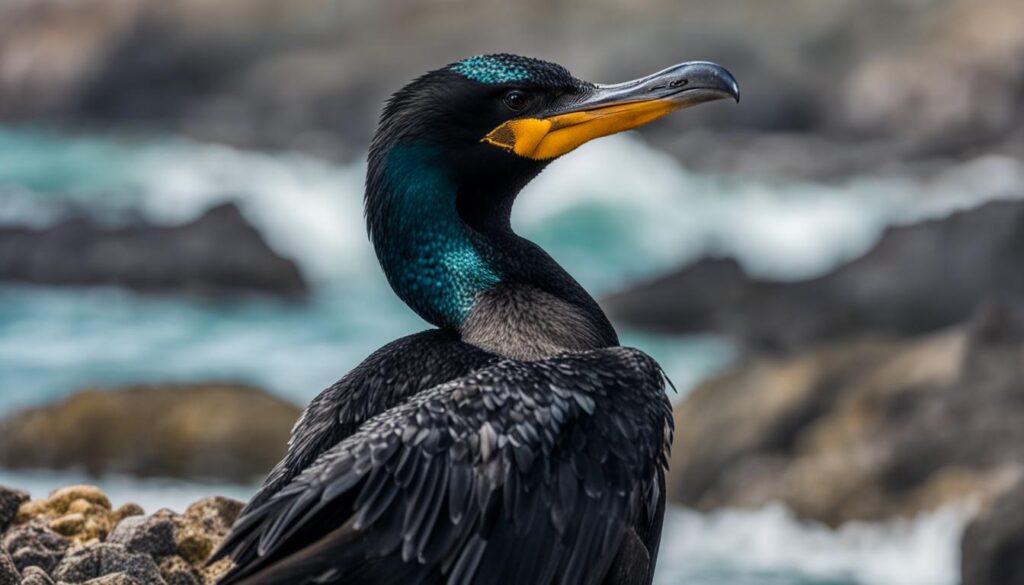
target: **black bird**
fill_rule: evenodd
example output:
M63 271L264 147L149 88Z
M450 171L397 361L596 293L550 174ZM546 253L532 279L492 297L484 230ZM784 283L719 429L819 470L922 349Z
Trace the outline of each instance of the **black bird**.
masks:
M367 225L379 260L394 291L425 320L439 327L398 340L380 349L312 402L294 428L288 455L270 475L211 561L230 556L236 564L220 583L469 584L650 584L659 544L664 504L664 475L673 422L661 367L643 352L619 346L616 332L591 296L542 249L512 232L509 213L517 193L551 161L594 138L643 125L678 109L740 94L734 78L720 66L702 62L683 63L635 81L601 86L577 79L558 64L505 54L473 57L423 75L396 93L387 103L370 149L366 193Z

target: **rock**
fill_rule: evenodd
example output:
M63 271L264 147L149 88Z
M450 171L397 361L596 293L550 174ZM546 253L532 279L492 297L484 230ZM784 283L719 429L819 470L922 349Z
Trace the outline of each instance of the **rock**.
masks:
M167 585L200 585L202 582L202 578L198 572L186 561L181 556L169 556L160 560L159 567L162 576Z
M835 525L848 520L873 520L910 515L964 499L987 501L1006 490L1024 471L1024 353L1024 301L1008 301L982 306L968 324L908 340L863 340L843 342L780 359L755 358L696 388L675 411L676 430L667 489L670 500L704 510L726 506L757 507L780 500L801 516Z
M107 542L121 544L129 551L147 554L154 558L159 558L174 554L176 550L174 513L167 511L162 511L150 517L136 516L122 520L114 529L107 538Z
M139 581L133 578L126 573L122 572L108 574L88 581L83 585L142 585Z
M136 386L115 390L86 390L58 403L12 414L0 421L0 466L11 468L47 468L56 469L83 467L93 474L120 473L144 476L199 477L245 482L263 477L284 454L291 427L300 414L297 407L256 388L235 384L209 383Z
M143 554L128 552L122 545L109 543L94 543L70 551L52 573L56 581L66 581L72 583L90 582L94 579L105 577L109 580L102 582L108 585L135 583L139 585L165 585L157 566L151 557Z
M35 566L48 573L52 571L63 557L70 544L68 539L49 529L46 523L40 520L33 520L12 527L3 535L2 548L8 551L16 567L22 572L29 567Z
M733 260L706 260L657 280L605 298L601 303L615 321L633 326L674 333L717 331L754 349L764 351L785 351L804 348L820 342L865 335L907 336L935 330L964 321L983 299L1024 294L1024 202L993 202L940 219L889 229L870 252L822 277L798 282L775 282L748 278Z
M127 505L115 510L111 510L111 503L97 487L81 485L57 489L47 499L32 501L23 505L19 511L16 521L21 523L33 520L46 521L50 530L69 538L78 543L83 543L103 539L112 528L125 517L141 513L141 508L135 505Z
M175 534L179 554L188 562L195 566L199 566L207 560L221 540L225 537L244 506L243 502L223 497L208 497L193 503L182 516Z
M29 495L22 491L0 486L0 532L1 534L11 521L15 518L21 505L29 500Z
M0 584L5 585L17 585L21 580L20 574L9 554L2 548L0 548Z
M31 566L24 569L21 574L22 580L21 585L55 585L47 573L37 566Z
M949 3L937 12L919 34L902 49L878 52L854 68L847 80L837 109L843 124L857 131L900 136L935 152L957 152L976 144L996 140L1020 127L1024 117L1019 107L1024 76L1019 64L1024 57L1024 13L1016 0L963 0Z
M296 264L273 251L233 204L224 204L210 210L193 222L171 227L142 224L121 228L109 228L85 219L75 219L47 228L0 227L0 280L56 285L118 285L144 291L179 291L202 294L250 291L289 296L302 296L309 290Z
M969 524L963 536L961 546L961 585L991 585L1024 583L1024 487L1024 483L1020 483L1000 498L987 510Z

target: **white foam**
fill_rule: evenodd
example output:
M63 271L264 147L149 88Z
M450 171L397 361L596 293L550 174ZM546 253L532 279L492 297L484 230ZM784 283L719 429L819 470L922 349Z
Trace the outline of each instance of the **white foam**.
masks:
M823 582L855 583L859 585L953 585L959 581L959 539L972 510L967 506L951 506L908 520L893 520L877 524L852 522L833 530L816 523L799 521L782 505L771 505L757 511L725 510L704 514L680 508L670 508L667 513L656 581L658 585L690 585L720 583L739 585L770 583L778 585Z
M599 293L711 253L735 256L752 274L781 278L812 277L868 250L886 226L948 214L992 199L1024 196L1024 162L1009 157L989 156L954 164L930 179L860 177L836 184L802 181L736 179L690 172L669 156L650 147L633 135L618 135L591 143L554 164L524 190L513 217L522 234L537 240L587 286ZM27 142L41 152L25 156L29 170L0 171L0 221L21 215L37 223L49 217L41 208L49 201L68 199L87 209L134 208L156 222L173 223L188 220L220 201L235 200L278 250L298 259L307 273L319 282L361 278L378 270L365 234L362 212L364 162L338 165L300 154L263 154L176 139L123 143L111 139L14 136L0 132L0 155ZM38 177L61 176L64 181L42 197L16 182L26 174L33 182L47 184Z

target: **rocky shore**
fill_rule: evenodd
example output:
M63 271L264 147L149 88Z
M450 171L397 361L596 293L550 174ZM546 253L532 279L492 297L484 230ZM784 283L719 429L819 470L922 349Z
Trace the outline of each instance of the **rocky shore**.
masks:
M724 335L755 351L784 352L810 348L817 344L868 335L898 337L924 333L964 322L982 300L1004 297L1024 297L1024 202L1001 200L943 218L889 229L868 253L820 277L796 282L768 281L747 276L736 261L726 258L706 259L659 278L602 299L602 305L618 323L669 333L716 332Z
M68 486L53 492L46 499L29 501L28 494L0 486L0 585L52 585L56 584L121 585L212 585L229 566L229 560L206 567L205 562L238 516L244 503L224 497L208 497L195 502L181 514L164 509L147 516L139 506L128 503L114 509L106 495L94 486Z
M167 291L206 295L245 292L254 292L289 297L302 297L309 288L296 263L276 253L233 204L223 204L209 210L192 222L177 226L158 226L141 222L125 227L108 227L86 218L70 219L51 227L39 229L0 225L0 281L62 286L115 285L143 291Z
M11 469L82 469L94 475L113 473L141 476L194 478L241 483L258 481L283 457L290 431L300 412L298 407L257 388L236 384L210 382L190 384L152 384L113 389L85 389L60 402L9 414L0 421L0 467Z

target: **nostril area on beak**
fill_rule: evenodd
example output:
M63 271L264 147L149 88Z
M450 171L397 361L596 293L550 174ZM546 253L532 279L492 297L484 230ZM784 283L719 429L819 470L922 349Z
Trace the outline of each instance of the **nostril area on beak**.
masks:
M686 78L682 78L671 81L668 86L670 88L678 88L687 85L688 81Z

